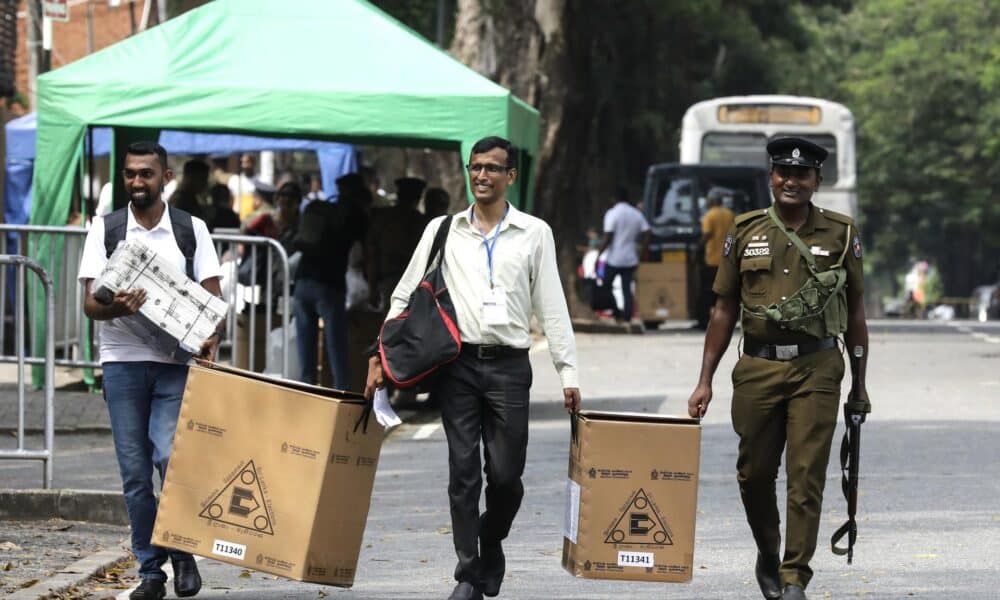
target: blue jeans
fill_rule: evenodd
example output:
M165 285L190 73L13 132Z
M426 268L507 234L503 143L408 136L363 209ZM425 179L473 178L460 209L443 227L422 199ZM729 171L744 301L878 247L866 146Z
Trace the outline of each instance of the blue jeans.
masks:
M150 543L158 506L152 477L154 465L160 476L161 485L166 472L188 370L185 365L150 362L109 362L102 365L104 398L108 406L116 454L120 469L126 506L130 521L132 549L139 564L139 575L144 579L167 580L161 567L169 556L175 559L190 557L187 553L161 548Z
M312 279L298 279L295 284L293 307L297 338L297 346L301 370L299 380L305 383L316 384L318 325L318 318L322 318L324 323L324 344L333 374L333 387L346 390L350 387L347 339L346 304L346 291Z

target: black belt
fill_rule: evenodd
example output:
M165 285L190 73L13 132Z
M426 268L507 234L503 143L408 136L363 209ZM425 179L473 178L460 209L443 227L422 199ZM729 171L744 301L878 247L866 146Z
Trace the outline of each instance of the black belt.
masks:
M461 352L483 360L489 360L499 358L528 355L529 348L517 348L504 345L486 345L462 343Z
M763 359L783 361L791 360L801 356L836 347L837 343L837 337L828 337L821 339L801 344L784 345L764 344L748 338L744 340L743 349L744 354Z

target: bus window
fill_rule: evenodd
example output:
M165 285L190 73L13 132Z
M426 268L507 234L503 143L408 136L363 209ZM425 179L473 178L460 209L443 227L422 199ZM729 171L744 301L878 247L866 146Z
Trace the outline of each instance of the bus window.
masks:
M704 135L702 142L701 163L706 164L740 165L769 167L769 161L766 151L767 137L762 133L743 133L709 132Z
M693 225L693 209L694 205L693 188L693 180L686 179L671 179L665 181L661 185L656 197L661 198L659 210L653 220L654 225Z
M771 139L783 137L798 137L816 144L827 150L829 154L822 167L821 172L823 179L822 186L827 186L834 185L837 181L838 176L837 161L837 146L836 139L833 135L815 134L791 133L779 133Z

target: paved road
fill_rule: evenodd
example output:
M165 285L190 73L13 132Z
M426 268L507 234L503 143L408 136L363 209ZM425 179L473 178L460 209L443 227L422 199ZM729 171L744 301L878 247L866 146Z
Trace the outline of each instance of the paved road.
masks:
M840 494L839 470L831 465L810 598L995 598L1000 572L1000 440L1000 329L994 324L882 323L873 326L869 386L875 410L864 430L860 537L853 567L829 552L826 541L843 519L845 504ZM728 374L736 357L735 347L727 353L716 379L716 397L704 422L694 582L687 584L615 583L571 578L560 567L561 532L569 427L560 406L557 380L545 352L534 353L535 380L525 501L507 545L509 574L502 597L523 599L546 598L757 598L751 570L755 551L742 515L734 475L736 438L730 426ZM201 563L207 586L199 598L316 598L322 595L370 599L446 597L452 585L453 558L446 493L446 447L438 421L427 414L425 423L409 423L397 429L383 448L356 585L349 591L291 582L255 572L241 578L241 569L206 560ZM697 376L702 337L693 333L670 331L637 336L582 335L578 338L586 407L602 409L681 413ZM88 452L85 435L74 448L82 458ZM111 456L92 451L104 464ZM17 474L5 467L3 479Z

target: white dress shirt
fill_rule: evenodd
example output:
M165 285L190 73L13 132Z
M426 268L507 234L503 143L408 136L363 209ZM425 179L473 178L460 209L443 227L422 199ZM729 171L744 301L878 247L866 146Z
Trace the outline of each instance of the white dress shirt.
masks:
M178 364L176 360L151 347L114 319L102 323L100 331L100 360L102 364L108 362L128 362L147 361ZM186 266L183 254L176 242L169 213L166 207L158 224L148 231L139 223L129 208L125 235L125 239L139 239L152 250L169 260L184 274ZM78 278L81 283L99 276L107 263L105 244L105 228L103 218L95 218L88 232L84 246ZM195 278L200 282L210 278L220 276L221 271L217 254L205 222L197 217L191 217L196 241L196 250L193 263Z
M494 285L506 291L509 324L488 326L483 319L482 305L490 290L489 270L484 236L470 220L472 207L453 216L446 244L443 275L453 302L463 343L504 345L517 348L530 348L530 318L535 314L547 337L551 357L565 389L579 387L575 341L556 261L553 233L546 222L511 207L502 222L493 251L493 267ZM428 224L406 270L393 293L387 320L396 317L406 308L411 294L425 275L425 268L437 229L445 217L437 217ZM488 236L492 242L494 230Z

